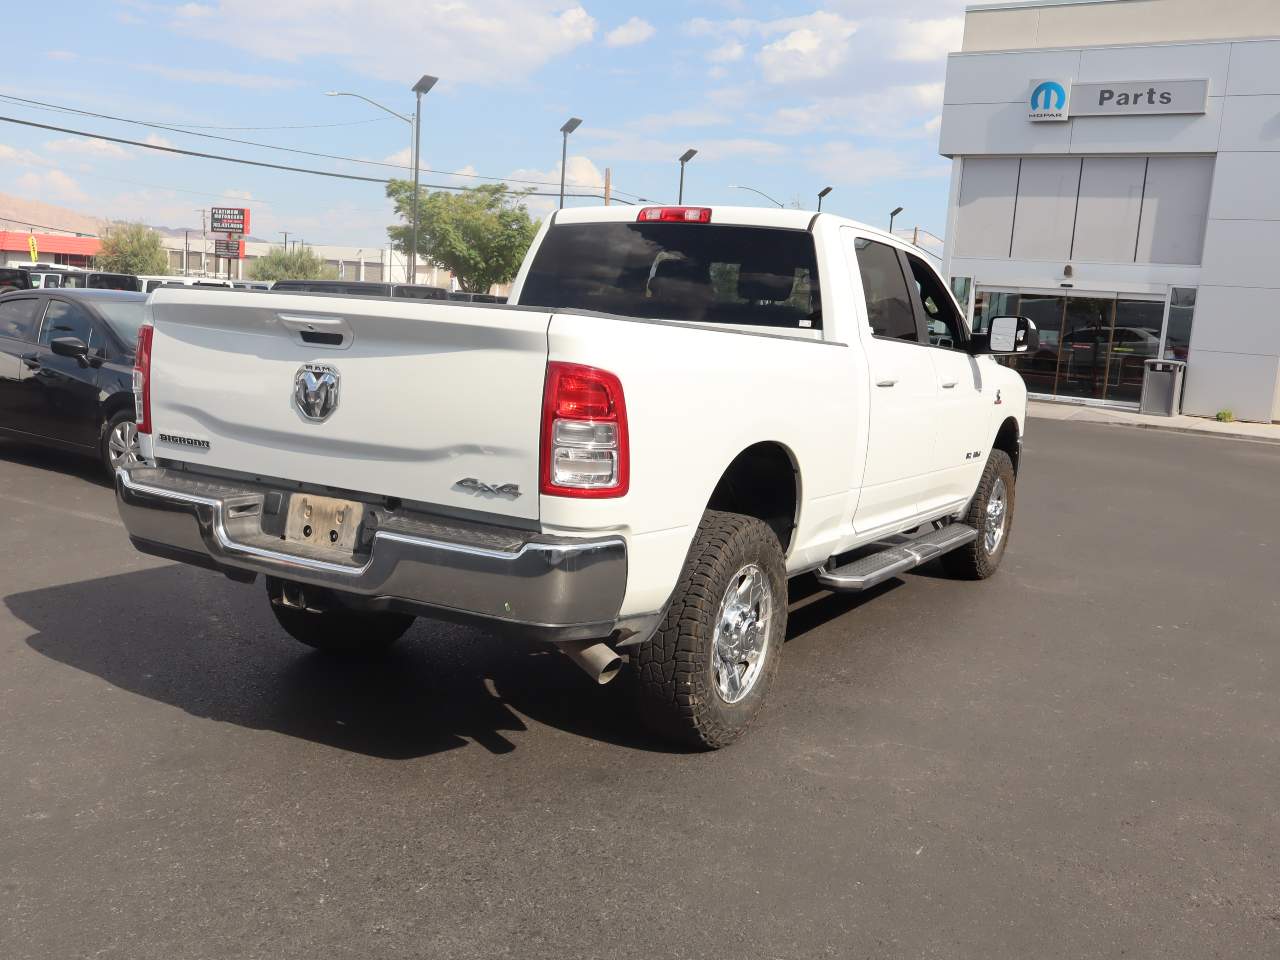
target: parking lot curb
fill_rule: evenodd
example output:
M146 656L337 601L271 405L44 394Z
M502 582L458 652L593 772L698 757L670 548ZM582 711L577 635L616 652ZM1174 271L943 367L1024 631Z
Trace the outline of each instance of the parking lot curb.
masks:
M1245 441L1273 445L1280 445L1280 436L1274 437L1237 432L1233 431L1229 432L1182 426L1157 422L1139 422L1098 417L1064 417L1029 411L1028 417L1033 419L1050 420L1062 422L1083 423L1107 426L1125 427L1173 433L1199 437Z

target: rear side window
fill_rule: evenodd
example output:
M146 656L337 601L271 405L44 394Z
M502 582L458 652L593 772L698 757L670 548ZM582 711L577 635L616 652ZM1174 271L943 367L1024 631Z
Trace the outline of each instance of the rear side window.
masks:
M862 238L855 240L856 255L868 312L869 322L874 336L918 342L919 338L907 284L896 249L888 245Z
M813 237L807 231L710 224L620 223L562 224L550 228L532 263L520 297L520 304L557 309L580 309L634 317L794 329L821 329L821 300Z
M33 340L41 306L44 301L34 298L21 298L0 302L0 337L29 341Z

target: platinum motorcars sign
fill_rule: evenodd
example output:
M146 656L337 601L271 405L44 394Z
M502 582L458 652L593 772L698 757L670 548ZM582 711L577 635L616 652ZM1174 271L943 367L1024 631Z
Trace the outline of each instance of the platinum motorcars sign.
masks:
M1031 81L1028 94L1028 119L1035 122L1052 121L1065 121L1074 117L1186 114L1204 114L1207 108L1208 79L1185 79L1150 81L1078 82L1068 80L1038 79Z

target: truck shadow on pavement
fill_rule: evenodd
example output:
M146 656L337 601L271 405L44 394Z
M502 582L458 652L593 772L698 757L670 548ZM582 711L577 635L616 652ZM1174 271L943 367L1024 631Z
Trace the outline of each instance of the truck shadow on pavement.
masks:
M75 453L67 450L51 448L5 437L0 437L0 459L37 470L59 473L80 478L98 486L111 487L113 482L96 456Z
M14 594L3 599L11 614L36 631L25 642L41 655L102 679L112 686L178 708L191 715L257 730L267 730L378 758L413 759L476 743L495 754L509 753L529 726L524 718L583 737L640 750L678 753L680 749L647 734L639 720L627 673L604 688L593 684L560 654L539 644L422 618L389 654L371 659L341 659L313 651L292 640L274 623L262 587L234 584L217 575L180 565L170 565ZM801 634L861 604L862 598L819 596L794 615L789 637Z

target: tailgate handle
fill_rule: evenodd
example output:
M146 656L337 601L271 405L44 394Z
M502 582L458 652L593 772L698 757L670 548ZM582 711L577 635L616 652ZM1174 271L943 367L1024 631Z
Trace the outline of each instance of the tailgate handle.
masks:
M291 332L296 340L304 345L326 347L334 349L347 349L354 340L353 332L345 319L340 317L320 317L284 314L277 314L281 324Z

